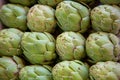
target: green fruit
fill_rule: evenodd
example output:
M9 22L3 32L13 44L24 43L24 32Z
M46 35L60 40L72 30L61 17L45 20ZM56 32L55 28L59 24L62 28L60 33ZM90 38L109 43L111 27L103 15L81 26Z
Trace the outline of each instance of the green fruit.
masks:
M88 69L84 63L80 61L76 60L72 61L63 61L59 63L58 63L54 66L52 71L53 77L54 80L87 80L88 78Z
M28 60L31 64L48 64L52 63L55 58L56 58L55 47L55 40L52 35L46 32L42 33L36 32L28 32L24 33L24 34L22 38L21 45L23 52L23 53Z
M19 71L20 69L24 67L24 63L23 63L22 59L16 56L10 57L4 57L6 56L0 58L0 80L20 80L18 79Z
M90 74L90 80L119 80L120 78L120 73L119 75L120 71L120 63L111 61L106 61L108 62L99 62L94 65L91 66L89 70Z
M79 60L85 57L85 39L80 33L70 32L66 32L62 33L57 37L56 42L56 50L58 54L62 60L77 60L75 59Z
M120 0L100 0L101 3L106 4L120 4Z
M27 19L28 23L27 21L28 28L32 31L41 32L47 32L51 33L55 31L54 30L56 26L56 22L54 14L54 9L51 7L50 6L37 4L38 5L34 5L29 11L28 16L27 14Z
M92 28L97 31L101 31L108 32L116 34L119 33L120 29L120 8L118 6L112 5L114 6L110 5L102 5L95 7L91 12L91 18L92 24Z
M41 4L50 6L54 7L59 3L64 0L38 0L38 3Z
M59 27L64 31L76 31L76 32L78 31L82 33L86 31L88 29L90 21L89 14L89 9L85 6L76 2L72 1L64 1L60 3L59 3L56 9L55 14L56 17L58 22Z
M23 68L21 70L19 74L21 74L19 76L20 80L53 80L51 71L45 67L44 66L36 65L32 65L30 66L26 66Z
M8 0L12 3L19 4L26 6L30 6L32 5L37 1L35 0Z
M27 23L26 19L27 21L26 15L27 17L28 8L17 4L7 4L3 6L2 7L0 11L0 18L3 24L7 26L8 27L12 28L16 28L24 31L27 29Z
M20 45L22 34L23 36L23 32L20 31L20 30L13 28L7 28L9 29L4 29L0 31L0 56L7 56L20 55L22 53Z
M108 60L112 61L116 61L120 60L120 44L119 46L120 41L118 37L111 33L99 32L95 32L97 33L93 33L89 35L86 41L86 51L88 56L91 60L92 61L96 63L96 62L103 61L110 61Z

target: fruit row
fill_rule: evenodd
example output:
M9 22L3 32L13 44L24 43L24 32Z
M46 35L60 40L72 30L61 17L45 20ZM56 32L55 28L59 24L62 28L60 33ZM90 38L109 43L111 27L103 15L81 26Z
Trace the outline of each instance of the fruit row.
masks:
M120 9L119 4L120 6L120 0L0 0L0 80L120 80L120 51Z

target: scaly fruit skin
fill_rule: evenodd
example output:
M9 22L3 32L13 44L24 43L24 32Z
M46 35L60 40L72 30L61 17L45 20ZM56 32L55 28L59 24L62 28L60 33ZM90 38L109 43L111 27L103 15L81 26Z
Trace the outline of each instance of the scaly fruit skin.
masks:
M0 32L0 56L7 56L20 55L22 52L20 46L21 39L23 34L24 33L19 30L14 28L9 28L7 29L2 29Z
M26 66L23 68L21 70L19 74L19 76L20 80L53 80L51 70L50 70L43 66L37 65L29 65L31 66Z
M87 80L88 76L88 67L86 67L86 66L83 62L76 60L72 61L63 61L59 63L58 63L54 66L52 70L53 78L55 80Z
M120 4L120 0L100 0L101 3L106 4Z
M21 45L23 52L23 53L28 60L31 64L49 64L53 62L52 59L53 61L56 57L55 48L55 40L52 35L46 32L42 33L36 32L28 32L24 33L24 34L22 38Z
M27 29L27 23L26 19L27 21L26 15L27 17L28 8L26 7L20 6L22 5L14 4L7 4L3 6L2 7L0 11L0 18L2 22L2 23L8 27L12 28L16 28L24 31Z
M6 56L0 58L0 80L19 80L18 77L19 73L19 70L24 67L24 63L22 59L16 56L10 57L4 57Z
M86 31L88 29L90 21L89 14L89 9L85 6L76 2L72 1L64 1L60 3L59 3L56 9L55 14L56 17L58 22L59 27L64 31L76 31L76 32L78 31L82 33Z
M96 63L96 62L103 61L110 61L108 60L112 61L116 61L120 60L120 46L119 44L120 42L118 37L111 33L99 32L95 32L97 33L93 33L89 35L86 41L86 51L88 56L92 61Z
M120 73L119 75L120 71L120 63L115 62L111 61L106 61L108 62L99 62L94 65L91 66L89 70L90 74L90 80L120 80Z
M116 34L120 31L120 8L118 6L112 5L114 6L110 5L102 5L95 7L91 12L91 18L92 24L92 28L97 31L101 31L108 32Z
M56 22L54 13L55 11L52 7L45 5L35 4L37 5L35 5L30 9L28 13L27 18L28 24L27 22L28 27L31 31L40 32L47 32L51 33L55 31L54 30L56 26Z
M19 4L26 6L30 6L36 3L36 0L8 0L12 3Z
M85 57L85 39L80 33L70 32L72 31L68 32L64 32L59 35L58 36L56 40L56 50L62 61L63 60L77 60L75 59L79 60Z
M54 7L59 3L64 0L38 0L38 3L41 4L50 6Z

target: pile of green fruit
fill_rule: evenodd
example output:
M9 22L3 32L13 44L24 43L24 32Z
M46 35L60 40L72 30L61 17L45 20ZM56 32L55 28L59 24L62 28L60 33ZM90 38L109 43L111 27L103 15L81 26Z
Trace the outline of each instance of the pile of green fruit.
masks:
M0 0L0 80L120 80L120 0Z

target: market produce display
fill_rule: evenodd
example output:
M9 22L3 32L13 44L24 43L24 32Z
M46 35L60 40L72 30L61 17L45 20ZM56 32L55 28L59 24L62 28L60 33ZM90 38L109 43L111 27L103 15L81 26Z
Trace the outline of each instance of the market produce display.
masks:
M85 57L86 53L85 52L85 39L80 33L70 32L65 32L63 33L62 33L59 35L58 36L56 39L56 50L58 54L62 60L79 60Z
M4 56L0 58L0 80L19 80L19 71L25 66L23 60L20 58L16 56L10 57L6 57Z
M26 18L28 10L29 10L29 8L18 4L5 4L7 5L3 5L0 11L0 19L3 23L5 25L8 27L12 28L16 28L24 31L25 30L27 29L27 25L26 21L27 23L27 18Z
M58 63L54 66L52 70L53 78L55 80L87 80L88 78L88 69L87 64L86 66L83 62L76 60L72 60L74 61L63 61L59 63Z
M97 31L101 31L108 32L116 34L118 34L120 30L120 7L113 5L102 5L95 7L91 12L91 16L92 28Z
M36 65L32 65L30 66L26 66L20 70L20 72L19 76L20 80L53 80L51 70L48 68L44 66Z
M118 37L111 33L99 32L95 32L97 33L91 33L88 37L86 41L86 51L89 58L90 56L91 61L95 62L104 61L110 61L108 60L112 61L116 61L120 60L119 56L120 58L120 44L119 44L120 42Z
M0 0L0 80L120 80L120 0Z
M31 31L35 31L38 32L36 31L41 32L50 32L50 33L54 32L54 30L56 26L55 11L52 7L46 5L42 5L36 4L38 5L35 5L31 8L30 9L27 16L27 20L28 22L27 23L28 27Z
M22 52L20 44L23 33L23 32L17 29L13 28L5 28L7 29L2 29L0 32L0 56L9 56L18 55L22 54Z
M59 3L65 0L38 0L38 3L44 5L46 5L54 7Z
M58 26L64 31L76 31L74 32L78 31L82 33L86 31L88 28L90 23L89 8L83 5L73 1L64 1L60 3L59 3L56 8L55 15L55 16L57 19Z
M111 61L108 61L104 62L99 62L94 65L90 67L89 72L90 72L90 76L91 80L120 80L120 73L119 75L120 69L119 70L120 66L120 63Z
M106 4L120 4L120 0L100 0L101 3Z
M53 61L56 57L55 48L55 41L54 37L50 34L46 32L42 33L38 32L25 32L23 36L21 41L21 45L23 52L23 53L30 63L35 64L48 64L52 63L52 59Z
M8 0L12 3L20 4L26 6L30 6L36 3L36 0Z

